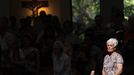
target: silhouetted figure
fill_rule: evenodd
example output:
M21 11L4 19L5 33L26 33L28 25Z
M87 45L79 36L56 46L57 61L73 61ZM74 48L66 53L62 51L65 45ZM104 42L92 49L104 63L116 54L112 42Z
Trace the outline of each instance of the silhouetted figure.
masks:
M10 30L15 33L17 34L19 29L19 26L17 26L17 20L15 16L11 16L9 19L10 25L9 26L9 30Z
M33 39L31 35L30 34L26 34L22 36L21 39L21 56L23 60L22 63L23 61L25 71L25 75L33 75L37 73L38 71L39 73L40 61L40 53L38 49L33 46Z
M53 60L53 71L54 75L71 75L71 60L68 55L65 54L63 48L64 50L64 46L61 41L56 41L53 46L53 58L52 56Z

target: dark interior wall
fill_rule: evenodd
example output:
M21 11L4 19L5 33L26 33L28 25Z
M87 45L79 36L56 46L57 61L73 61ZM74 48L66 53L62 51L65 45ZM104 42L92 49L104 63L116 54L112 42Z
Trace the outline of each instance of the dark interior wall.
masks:
M113 21L113 17L117 18L116 17L115 14L120 13L120 18L123 18L124 14L123 16L123 11L124 5L123 4L123 0L100 0L100 9L103 21L102 25L105 27L107 24L112 22Z
M20 14L19 10L21 9L21 5L20 0L9 0L9 15L12 16L20 17L20 15L18 14Z
M102 25L105 25L110 22L110 16L111 4L111 0L100 0L100 10L102 17L103 21Z
M3 16L7 16L8 18L9 12L9 1L7 0L1 0L0 3L0 17Z
M62 15L61 19L64 21L69 20L71 20L72 16L71 18L72 14L71 16L72 12L71 9L72 11L72 5L71 0L60 0L61 2L61 7L60 5L61 9L62 9L60 13L62 14L61 17ZM65 18L65 16L66 16L66 17Z

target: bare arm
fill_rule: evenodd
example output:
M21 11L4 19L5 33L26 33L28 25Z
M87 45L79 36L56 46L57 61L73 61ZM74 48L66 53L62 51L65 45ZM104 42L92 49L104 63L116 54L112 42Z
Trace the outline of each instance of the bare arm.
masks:
M103 64L102 75L106 75L104 68L104 66Z
M122 73L123 65L124 64L117 64L117 69L115 75L120 75Z
M95 71L93 69L90 74L91 75L95 75Z
M115 75L120 75L122 73L123 67L123 62L124 62L122 57L119 53L117 56L117 70L115 71Z

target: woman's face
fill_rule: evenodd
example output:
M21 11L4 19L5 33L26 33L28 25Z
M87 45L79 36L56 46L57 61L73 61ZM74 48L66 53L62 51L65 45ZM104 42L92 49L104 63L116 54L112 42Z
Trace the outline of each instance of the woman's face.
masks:
M107 43L107 50L109 53L114 52L116 48L115 47L113 43Z

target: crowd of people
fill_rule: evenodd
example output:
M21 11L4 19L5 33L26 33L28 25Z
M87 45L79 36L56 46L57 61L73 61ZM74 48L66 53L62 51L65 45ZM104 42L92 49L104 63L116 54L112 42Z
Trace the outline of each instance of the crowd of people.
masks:
M104 28L101 24L101 17L100 15L95 17L95 24L91 27L84 29L86 30L81 30L82 24L73 23L72 21L65 21L62 25L61 23L58 18L59 17L49 14L48 15L43 11L41 11L39 16L35 17L34 18L29 16L24 18L21 18L19 22L13 15L9 18L5 17L1 17L0 20L0 57L1 55L0 64L0 74L3 75L40 75L40 72L44 71L46 75L101 75L103 71L103 75L121 75L121 73L124 75L132 75L133 73L134 66L132 66L133 64L132 58L134 53L134 29L133 31L134 25L134 15L130 16L128 20L123 20L122 24L119 26L115 24L117 23L110 23L105 27ZM112 44L113 45L112 47L110 42L110 45L107 40L111 38L116 38ZM113 64L114 63L114 70L109 72L108 69L111 69L111 65L108 64ZM115 62L109 58L111 55L114 60L114 54L115 56ZM117 72L116 72L117 68L120 68L120 64L122 68ZM108 51L112 49L112 53ZM107 63L112 61L113 63ZM116 74L112 74L114 73L118 73ZM83 36L83 38L80 37ZM118 41L118 46L117 44ZM116 46L116 51L115 49Z

